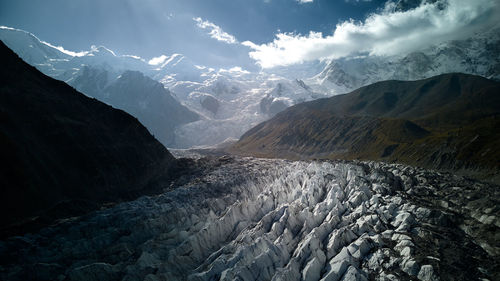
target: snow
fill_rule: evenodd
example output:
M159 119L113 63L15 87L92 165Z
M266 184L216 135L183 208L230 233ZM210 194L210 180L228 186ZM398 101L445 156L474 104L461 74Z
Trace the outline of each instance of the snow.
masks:
M231 71L221 70L214 73L203 82L176 82L170 85L170 89L183 104L203 116L204 120L184 125L178 128L176 132L179 142L183 144L182 148L207 145L214 145L223 141L228 138L238 138L245 132L259 123L266 120L271 116L261 110L260 103L265 97L271 97L276 101L281 100L288 106L324 96L305 88L299 81L290 80L274 75L250 73L239 69L234 69ZM219 102L219 109L215 115L201 105L201 99L206 96L211 96Z
M450 41L431 46L417 52L394 56L367 56L342 58L329 61L325 68L318 75L305 80L314 90L334 94L349 92L363 86L385 80L415 80L427 78L445 73L458 72L479 75L492 79L500 79L497 63L500 59L500 53L496 47L499 43L500 25L496 25L490 29L474 34L470 39Z

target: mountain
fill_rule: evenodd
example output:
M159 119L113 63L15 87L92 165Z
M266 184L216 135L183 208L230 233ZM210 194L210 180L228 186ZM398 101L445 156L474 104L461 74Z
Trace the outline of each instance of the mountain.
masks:
M145 196L54 224L32 233L0 240L0 280L372 280L452 280L499 279L499 186L467 179L450 173L441 173L403 165L366 161L294 161L227 156L200 160L202 169L171 184L165 177L181 164L130 115L81 94L62 82L47 77L21 61L1 44L0 55L4 66L0 71L0 154L7 165L0 171L2 224L37 215L39 220L80 214L77 209L99 208L103 202L126 200L160 187L164 192L156 196ZM487 125L498 117L498 82L463 74L448 74L421 81L408 82L392 81L380 82L349 94L295 105L276 114L269 124L287 114L294 117L274 130L316 131L318 137L328 133L324 126L342 127L336 134L349 144L348 134L360 140L374 128L388 135L373 134L403 144L428 138L440 130L453 147L463 135L448 135L450 128L467 127L470 121L485 128L475 127L481 135L467 140L473 153L484 157L482 144L488 144L487 132L494 137L499 133ZM288 84L275 84L269 91L255 92L254 105L259 111L260 97L285 95ZM235 96L233 83L211 88L210 96L222 101ZM484 159L498 160L496 144ZM390 156L398 152L398 146L381 151ZM293 142L298 139L291 133L284 141ZM135 79L141 78L138 72L128 72ZM298 80L292 86L307 88ZM303 134L301 142L315 136Z
M208 71L206 67L197 65L192 61L188 58L180 54L174 54L170 56L165 56L164 60L161 64L154 67L154 73L152 74L152 78L159 81L163 84L168 87L174 85L178 81L184 81L203 82L206 78L204 74Z
M198 65L186 57L180 54L159 57L149 63L139 57L118 55L104 47L91 46L91 50L77 53L70 52L40 40L29 32L0 26L0 38L26 61L47 75L66 82L88 96L96 98L135 116L166 146L180 148L212 145L240 137L244 132L260 122L267 119L279 110L299 102L323 96L307 88L303 81L301 86L293 80L265 73L251 73L238 67L227 69L216 69ZM275 103L271 112L258 105L265 99ZM283 86L287 89L280 92L280 96L273 95L273 89ZM159 84L153 80L161 83L168 89L160 89ZM154 91L149 94L145 89ZM130 100L123 99L126 95Z
M159 184L167 180L176 164L176 160L135 118L94 99L85 96L63 82L49 78L24 62L2 43L0 49L2 64L0 71L0 147L3 165L0 175L1 192L0 197L0 224L3 232L7 226L11 227L28 222L50 223L54 219L69 216L100 207L104 203L132 199L140 195L157 190Z
M239 138L245 132L261 122L267 120L282 110L297 103L349 92L362 86L385 80L414 80L427 78L445 73L456 72L468 73L498 80L500 76L499 27L478 33L466 40L448 41L416 52L394 56L376 56L370 55L304 63L288 67L279 67L259 72L250 72L240 68L218 69L199 65L181 54L163 55L149 61L133 56L119 55L104 47L93 46L90 50L77 53L69 52L42 41L26 31L2 27L0 31L0 38L29 63L51 77L64 81L83 93L126 111L139 119L165 146L176 148L184 148L215 145ZM122 75L128 71L135 71L164 85L168 94L148 94L138 89L131 100L126 104L115 94L111 95L108 90L117 88L111 84L144 83L144 88L151 88L145 78L127 82L123 81L123 77L136 77L132 75ZM393 9L402 10L410 9L422 1L398 1ZM162 104L168 104L167 108L177 108L178 110L162 110ZM194 112L199 117L185 118L194 115L187 110ZM146 109L143 104L156 105ZM173 99L162 97L170 94ZM180 112L180 116L174 116L174 112Z
M17 54L23 58L23 59L31 64L42 64L47 62L47 60L53 60L57 61L70 59L71 56L62 52L50 45L40 40L35 36L29 33L18 30L13 28L1 27L0 39L9 45L15 47Z
M19 56L45 74L59 80L66 82L85 94L123 110L137 118L166 146L175 146L175 128L184 124L198 120L199 116L179 103L163 85L144 74L165 78L166 73L175 76L172 72L182 67L189 68L188 63L182 63L183 57L179 55L174 55L157 68L134 56L118 56L113 51L101 46L92 46L90 51L82 52L78 54L68 54L39 39L31 33L20 30L2 27L0 31L0 39L4 40L9 47L18 52Z
M243 133L259 123L268 119L274 114L292 105L324 96L311 90L301 81L290 80L278 76L261 73L251 73L240 69L218 70L208 79L202 83L188 82L179 82L170 89L187 106L202 116L201 120L180 126L176 131L177 144L184 144L183 148L198 146L212 146L233 139L239 138ZM210 100L213 105L207 105Z
M495 176L500 166L500 140L500 95L500 83L486 78L464 74L452 73L416 81L384 81L363 87L350 93L304 103L292 107L278 114L270 120L262 123L245 133L232 149L236 152L267 157L364 159L398 162L431 168L449 170L477 171L485 176Z
M175 137L174 133L176 128L181 125L199 120L198 114L194 113L174 99L169 90L165 89L162 84L136 71L125 71L118 79L104 90L105 96L104 101L128 112L139 119L158 139L161 142L167 146L176 146Z
M454 40L431 46L419 51L393 56L363 56L350 58L331 59L320 73L306 81L309 85L314 85L315 90L336 94L348 92L360 87L380 81L389 80L412 80L423 79L442 74L456 72L478 75L500 81L500 26L496 25L490 29L479 32L466 40ZM420 1L399 1L396 9L403 9L419 5Z
M107 70L85 66L83 69L82 74L69 83L75 87L75 88L116 108L121 109L134 116L143 124L147 127L152 134L163 144L169 147L173 147L177 146L175 136L175 129L180 126L200 119L199 115L193 112L181 104L173 98L169 90L165 89L163 85L140 72L127 70L119 75L113 74L113 70Z
M34 35L26 31L2 26L0 26L0 39L11 49L30 65L34 66L43 73L53 78L68 82L75 77L83 66L97 66L110 69L111 68L118 72L126 70L133 70L145 72L149 72L152 67L139 57L123 55L119 56L112 51L102 46L91 46L90 50L77 53L65 50L61 47L56 47L48 43L41 40Z

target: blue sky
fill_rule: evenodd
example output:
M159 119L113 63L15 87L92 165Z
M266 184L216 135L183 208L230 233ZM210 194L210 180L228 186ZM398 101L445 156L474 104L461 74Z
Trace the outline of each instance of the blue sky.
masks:
M259 44L270 42L278 31L287 32L307 33L311 30L330 33L338 22L352 18L361 19L381 5L383 1L355 2L348 3L344 1L319 0L302 4L295 0L84 0L80 1L70 0L0 0L0 25L22 29L33 33L43 40L73 51L87 50L92 45L103 45L121 54L132 54L146 58L173 53L183 53L195 60L228 62L238 56L240 60L248 58L248 50L239 46L232 46L216 40L207 35L207 31L199 28L193 18L199 18L217 25L225 32L232 35L240 42L249 41ZM201 54L200 49L211 50L210 54Z
M91 45L104 45L119 54L138 55L148 60L163 54L182 53L197 63L216 67L241 66L246 68L282 66L313 60L363 54L382 55L415 50L443 40L458 39L498 21L499 0L437 0L445 4L425 3L413 10L400 12L395 8L394 1L416 2L420 0L80 0L0 0L0 25L22 29L33 33L43 40L72 51L88 50Z

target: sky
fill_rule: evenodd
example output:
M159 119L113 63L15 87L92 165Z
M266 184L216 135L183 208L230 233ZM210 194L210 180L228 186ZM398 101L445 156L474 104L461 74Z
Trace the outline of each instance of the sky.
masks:
M421 0L219 0L0 0L0 25L26 30L34 34L40 39L72 51L89 50L91 45L103 45L121 55L137 55L147 60L179 52L199 64L218 67L241 66L248 69L291 65L309 61L365 54L372 55L389 55L410 51L445 40L458 39L494 23L500 17L498 0L424 0L422 5L407 5L406 10L394 2L420 2Z

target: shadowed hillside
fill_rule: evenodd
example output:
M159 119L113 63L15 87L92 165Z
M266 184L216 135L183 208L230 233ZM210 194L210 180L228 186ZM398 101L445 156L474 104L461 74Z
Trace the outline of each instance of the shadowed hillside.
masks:
M168 172L175 164L175 159L135 118L120 110L115 109L103 103L85 96L64 83L45 76L34 68L25 63L1 42L0 51L2 66L0 70L0 151L4 168L0 170L0 207L2 232L5 226L19 225L29 220L49 222L56 218L74 215L97 208L103 203L131 199L151 191L168 176Z
M500 83L477 76L455 73L442 75L423 80L405 82L401 81L384 81L367 86L346 94L296 105L279 114L269 121L260 124L243 135L238 143L231 148L232 152L268 157L365 159L397 162L445 170L461 170L471 175L478 174L491 180L500 166L500 132Z
M168 147L175 146L176 143L174 131L178 126L199 120L200 116L187 108L173 98L170 91L164 88L162 84L152 79L138 71L126 71L120 74L117 79L112 78L113 74L105 70L89 67L84 67L81 75L75 78L71 83L79 91L115 107L123 110L135 117L163 144Z

